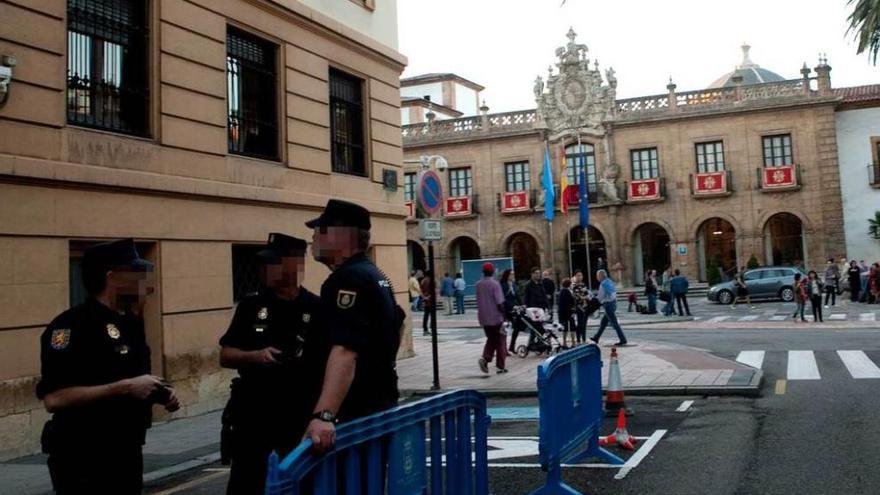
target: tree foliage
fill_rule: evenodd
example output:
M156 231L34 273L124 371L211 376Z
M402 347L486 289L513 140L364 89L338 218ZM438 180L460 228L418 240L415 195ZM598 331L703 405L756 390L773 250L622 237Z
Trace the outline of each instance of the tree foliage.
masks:
M757 255L752 254L748 260L746 265L748 269L752 269L760 267L760 264L756 256Z
M869 225L868 234L874 239L880 240L880 211L876 211L873 219L868 219Z
M847 30L847 34L853 33L857 43L857 53L860 54L867 52L872 63L876 65L878 56L880 53L880 0L848 0L847 5L853 6L853 10L848 17L849 26Z

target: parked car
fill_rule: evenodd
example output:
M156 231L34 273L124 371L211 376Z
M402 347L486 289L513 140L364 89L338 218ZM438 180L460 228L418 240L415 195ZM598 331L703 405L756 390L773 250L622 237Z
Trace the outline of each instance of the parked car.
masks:
M794 300L794 273L800 273L803 279L807 275L799 268L783 266L770 266L748 270L744 273L743 278L748 288L749 294L752 300L759 299L781 299L786 302ZM726 305L733 302L736 289L734 281L728 281L710 287L707 296L708 300Z

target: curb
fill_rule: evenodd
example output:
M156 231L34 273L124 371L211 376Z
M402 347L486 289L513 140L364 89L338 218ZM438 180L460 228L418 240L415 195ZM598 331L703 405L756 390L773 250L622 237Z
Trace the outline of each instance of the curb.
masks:
M184 461L170 466L145 473L143 477L143 483L153 482L188 471L207 465L212 464L219 461L221 456L219 451L214 453L209 454Z
M620 321L621 327L641 326L657 324L673 323L695 321L694 317L677 317L665 318L661 320L647 321ZM438 321L438 330L451 329L478 329L483 328L479 325L470 324L458 325L441 325L441 321Z

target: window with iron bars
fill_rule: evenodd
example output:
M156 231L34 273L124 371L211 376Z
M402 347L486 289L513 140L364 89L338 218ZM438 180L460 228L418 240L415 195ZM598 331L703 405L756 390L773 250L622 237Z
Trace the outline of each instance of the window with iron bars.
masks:
M530 180L529 161L522 161L520 162L513 162L505 163L506 192L511 192L524 191L530 189Z
M468 167L464 168L454 168L449 170L449 183L450 197L455 197L470 196L472 189L472 177L471 168Z
M367 176L364 148L363 93L363 80L337 70L331 69L329 73L330 99L331 151L332 172L361 176Z
M697 143L695 146L697 165L697 172L700 173L724 172L725 166L724 162L723 141L713 141L715 142Z
M262 286L262 265L256 254L265 246L258 245L238 244L232 245L232 256L233 298L236 303L248 295L259 291Z
M276 60L277 47L273 44L244 32L233 28L227 28L227 69L228 149L231 153L269 159L278 159L277 77Z
M415 201L415 193L416 173L404 173L404 201Z
M143 136L148 134L149 95L147 55L149 33L147 23L148 2L137 0L68 0L67 121L72 124Z
M791 139L790 133L785 135L765 136L762 140L763 148L764 166L767 167L789 165L793 164L792 154Z
M655 178L659 176L659 169L657 148L645 148L645 149L630 150L632 170L632 176L633 180L639 180Z

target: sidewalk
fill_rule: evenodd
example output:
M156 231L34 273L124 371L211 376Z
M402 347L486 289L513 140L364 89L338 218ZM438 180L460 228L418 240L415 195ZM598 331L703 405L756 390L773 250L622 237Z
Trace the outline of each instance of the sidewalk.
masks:
M700 349L678 345L640 340L633 340L636 345L619 348L619 361L625 393L639 395L757 395L763 375L761 371L727 359L720 358ZM482 374L477 365L485 339L474 332L473 338L447 340L442 338L438 345L440 364L440 384L443 389L474 388L490 395L533 395L537 393L536 368L547 357L532 354L524 359L514 356L507 357L508 374L496 375L494 367L490 365L490 375ZM401 392L419 394L429 392L432 384L431 345L430 338L419 336L414 338L415 357L400 361L397 368ZM611 349L606 345L614 341L613 335L602 342L603 366L603 387L607 385L608 361Z

